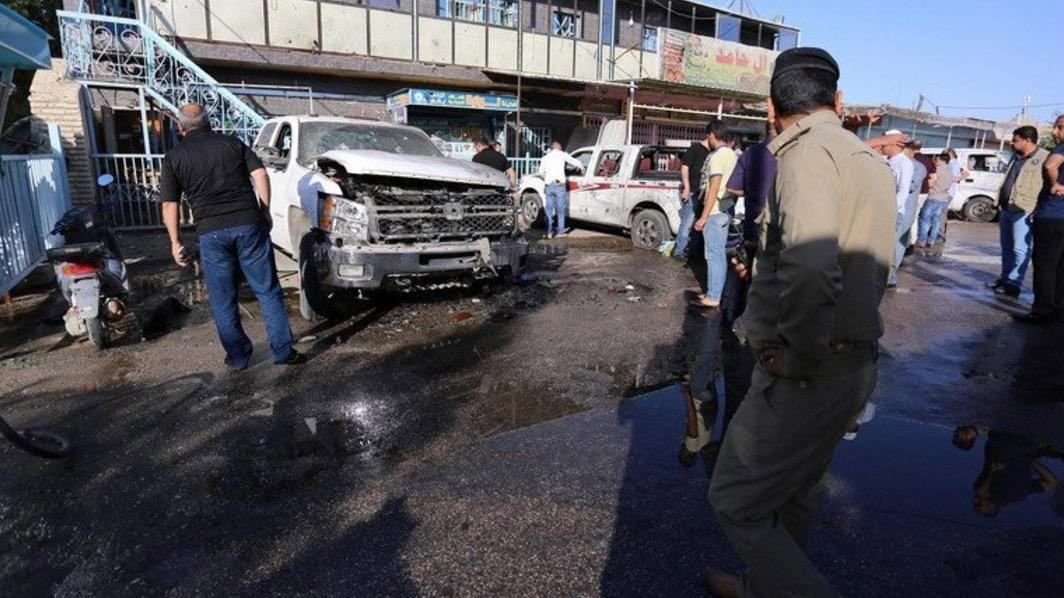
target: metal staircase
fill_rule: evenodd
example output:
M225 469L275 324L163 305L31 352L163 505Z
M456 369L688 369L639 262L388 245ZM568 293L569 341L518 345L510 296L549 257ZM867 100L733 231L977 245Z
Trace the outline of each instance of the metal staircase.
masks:
M180 106L187 103L199 103L206 108L214 131L236 135L250 146L265 119L244 102L221 85L183 53L150 28L147 24L139 20L79 12L57 11L63 54L66 61L67 78L89 85L139 88L159 106L176 115Z

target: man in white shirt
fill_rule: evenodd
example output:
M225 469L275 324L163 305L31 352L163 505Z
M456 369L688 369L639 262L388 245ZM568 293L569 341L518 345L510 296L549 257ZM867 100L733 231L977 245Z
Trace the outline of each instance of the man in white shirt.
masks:
M566 166L570 166L582 173L584 169L584 165L562 149L562 143L554 140L551 145L551 150L542 158L538 174L544 178L545 184L545 217L547 233L547 239L566 234L565 220L568 209L568 195ZM555 216L558 217L555 225Z
M896 225L898 238L912 225L906 226L906 210L915 171L914 161L905 154L905 136L899 130L891 130L884 133L887 140L882 146L880 151L886 156L895 180L896 213L897 213ZM896 288L897 284L894 279L887 283L888 288Z

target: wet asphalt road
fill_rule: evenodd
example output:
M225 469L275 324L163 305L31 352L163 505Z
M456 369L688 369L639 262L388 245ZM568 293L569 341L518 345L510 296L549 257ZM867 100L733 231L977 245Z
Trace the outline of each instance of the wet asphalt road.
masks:
M248 331L261 350L247 373L226 373L197 282L166 267L165 246L148 238L129 239L141 298L116 347L103 353L65 339L46 299L27 295L0 314L0 413L15 425L55 425L77 440L79 452L67 462L49 464L0 445L0 579L11 595L544 595L698 595L697 575L711 559L735 564L705 505L705 473L675 465L683 409L674 388L705 322L683 308L693 278L679 265L608 234L583 234L537 247L529 275L509 285L367 304L347 321L326 324L292 323L311 362L299 368L276 368L266 361L257 304L247 301ZM944 258L911 260L901 276L902 290L887 297L878 416L839 456L832 497L812 552L847 595L1058 595L1064 580L1044 559L1064 553L1062 521L1044 504L1024 500L990 521L971 513L971 485L980 472L981 452L955 450L948 442L953 426L970 424L1023 433L1039 445L1064 445L1064 330L1020 327L1008 315L1023 305L998 301L981 289L995 268L995 227L954 224ZM166 314L165 301L171 295L194 307L189 314ZM151 312L160 314L148 327L153 340L140 340Z

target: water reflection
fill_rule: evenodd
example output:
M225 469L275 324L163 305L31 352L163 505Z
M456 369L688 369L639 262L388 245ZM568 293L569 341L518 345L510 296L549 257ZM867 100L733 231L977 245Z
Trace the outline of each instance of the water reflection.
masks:
M693 335L687 355L686 382L681 388L686 404L686 423L679 455L680 463L687 467L693 466L698 456L702 456L707 475L711 475L720 446L728 425L749 389L755 360L749 346L733 332L730 322L718 312L705 312L691 308L686 314L685 333Z
M983 466L973 485L973 505L976 512L988 517L995 517L1008 505L1021 502L1034 495L1051 494L1050 505L1057 514L1064 517L1064 489L1060 482L1061 475L1054 470L1052 464L1055 459L1064 464L1064 448L1050 444L1039 443L1026 436L972 425L958 426L953 432L953 445L962 450L972 450L981 438L985 438Z

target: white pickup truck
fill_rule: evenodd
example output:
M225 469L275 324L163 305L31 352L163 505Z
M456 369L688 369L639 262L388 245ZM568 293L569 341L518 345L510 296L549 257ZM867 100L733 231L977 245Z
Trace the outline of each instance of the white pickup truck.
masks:
M516 205L506 175L488 167L444 157L424 132L412 127L366 120L288 115L266 121L253 147L265 164L271 183L272 243L299 262L301 315L310 320L333 313L345 290L391 289L396 290L430 289L456 280L491 278L507 272L517 273L525 264L529 246L518 230Z
M644 249L657 249L662 242L670 240L678 233L680 223L681 161L686 148L659 146L608 144L600 141L599 145L577 149L570 154L584 165L584 173L570 172L568 183L570 198L569 219L627 230L635 246ZM542 222L545 188L543 177L529 174L519 182L522 225L530 227Z

